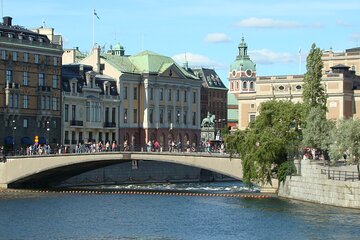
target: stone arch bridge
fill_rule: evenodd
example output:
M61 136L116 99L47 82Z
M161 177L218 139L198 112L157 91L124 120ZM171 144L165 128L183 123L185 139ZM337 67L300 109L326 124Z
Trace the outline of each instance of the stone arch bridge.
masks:
M103 152L102 153L80 154L44 155L9 157L0 162L0 188L11 188L19 186L36 184L46 186L48 182L65 180L70 177L75 176L84 172L103 167L123 162L136 160L151 161L159 161L180 164L204 169L219 173L240 180L243 178L243 173L241 159L232 157L228 155L224 155L204 153L178 153L160 152L156 153L150 152ZM267 186L264 190L265 192L274 191L272 187Z

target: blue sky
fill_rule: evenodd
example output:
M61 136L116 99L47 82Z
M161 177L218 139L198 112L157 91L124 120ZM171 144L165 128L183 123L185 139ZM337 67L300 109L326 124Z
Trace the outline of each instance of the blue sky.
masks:
M316 43L321 49L328 50L331 46L334 51L343 51L348 48L360 47L360 1L356 0L341 1L329 0L304 0L300 1L268 0L249 1L245 0L107 0L100 1L90 0L85 1L69 0L54 1L44 0L3 0L2 7L3 16L13 16L13 24L21 25L27 28L35 28L41 26L44 20L47 27L53 27L56 33L64 35L64 48L78 47L83 51L90 51L93 41L93 14L94 8L100 19L95 19L95 42L107 49L118 42L125 47L126 54L135 54L143 50L148 50L171 57L181 64L185 58L185 53L190 66L201 66L214 68L226 85L229 66L235 59L238 52L237 47L243 35L248 45L248 52L251 58L257 65L257 76L272 75L297 74L305 72L306 56L312 43ZM299 55L299 49L301 49L301 62Z

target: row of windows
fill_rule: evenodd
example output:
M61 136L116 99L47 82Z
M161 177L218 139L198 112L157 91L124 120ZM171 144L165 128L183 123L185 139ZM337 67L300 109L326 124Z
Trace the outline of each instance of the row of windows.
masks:
M160 109L159 114L159 123L162 124L164 123L164 109ZM167 113L167 119L168 123L172 123L173 121L173 119L172 114L173 114L172 110L168 110ZM148 120L152 125L153 121L154 110L150 109L149 112L149 118ZM180 124L180 119L181 113L180 115L180 110L177 110L176 119L176 123L179 124ZM192 119L192 124L195 125L196 125L196 112L193 112ZM183 118L183 123L186 124L187 124L187 113L185 112L182 114Z
M51 127L49 123L50 122L38 121L37 122L37 127L40 128L46 129L47 128L55 129L57 128L57 124L56 121L53 121L51 125ZM30 124L30 119L26 118L23 118L22 125L23 128L28 128ZM6 122L4 123L8 126L12 126L10 127L16 128L16 124L15 124L10 120L6 123Z
M254 89L255 85L255 83L253 82L247 83L249 82L245 81L243 82L242 83L242 89ZM239 89L239 83L240 82L236 81L236 89ZM231 89L234 89L234 82L231 82Z
M102 122L102 108L100 102L86 102L86 121L89 122ZM111 122L115 123L116 121L116 108L112 108L106 107L105 110L105 122ZM69 104L65 104L64 114L64 118L65 122L69 122ZM71 118L72 120L76 120L77 106L75 105L71 105ZM111 111L111 120L110 117L110 109Z
M27 63L31 62L30 60L30 56L32 55L33 61L33 63L38 64L40 64L40 61L43 59L43 62L41 62L47 65L60 66L60 58L58 57L52 56L54 57L47 56L43 56L39 54L35 54L31 54L27 52L22 52L12 51L12 52L5 50L1 50L1 60L5 60L20 61ZM22 54L22 59L21 57Z
M17 38L21 40L25 39L30 41L34 41L43 42L45 41L44 37L40 36L28 35L26 35L22 33L16 34L12 32L8 32L6 33L0 32L0 36L7 36L9 38Z
M40 109L45 110L50 110L50 104L51 106L51 110L57 111L58 109L59 111L59 99L56 97L45 96L41 96L41 104ZM12 93L7 95L8 101L8 107L11 108L18 109L20 106L20 99L19 94L15 93ZM23 98L23 104L22 108L27 109L29 108L29 97L28 95L24 95ZM52 98L52 102L51 100Z
M14 82L13 71L11 70L6 70L6 83L10 84L10 83ZM38 73L38 86L45 86L46 79L45 77L45 73ZM52 88L59 88L59 76L57 75L52 75ZM25 86L29 86L29 72L25 71L24 71L22 75L23 79L23 85Z
M104 142L102 141L105 140L105 142L109 142L116 141L116 133L112 132L113 133L106 132L105 135L105 139L103 139L103 134L104 133L100 132L98 134L98 141ZM83 132L79 131L77 135L78 135L77 140L76 137L76 133L75 131L71 131L71 138L72 144L76 144L77 142L82 143L83 143L84 139L83 138ZM89 142L94 141L95 141L93 131L92 133L91 131L87 133L88 138L87 139ZM69 131L65 131L65 135L64 137L66 142L70 141L69 136ZM112 139L110 139L110 138L110 133L112 137Z
M149 98L150 100L154 100L154 88L150 88L149 91ZM163 101L164 99L164 89L159 87L160 101ZM137 86L136 88L135 86L133 89L133 99L136 100L137 100L138 90ZM167 100L170 101L172 100L172 89L168 89ZM124 99L128 99L128 88L126 85L124 88ZM180 91L179 88L176 92L176 101L180 101ZM185 89L184 94L184 102L187 102L187 92ZM193 92L193 103L196 103L196 92Z

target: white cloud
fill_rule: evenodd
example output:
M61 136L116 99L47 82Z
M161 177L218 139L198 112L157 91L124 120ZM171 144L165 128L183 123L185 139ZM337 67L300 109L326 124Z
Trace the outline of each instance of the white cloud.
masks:
M212 43L218 43L227 42L231 41L231 38L224 33L209 33L204 39L205 42Z
M259 50L249 51L249 54L251 58L255 63L260 64L267 64L286 63L292 63L297 61L298 55L285 52L273 52L272 50L266 49L261 49Z
M336 24L343 27L350 27L353 25L349 23L342 20L338 20L337 19Z
M210 67L223 68L224 66L225 65L212 60L205 56L198 54L191 53L187 52L188 53L182 53L172 56L172 57L177 63L182 64L185 62L185 58L189 64L190 67Z
M296 22L287 21L277 20L270 18L260 18L252 17L250 18L244 19L237 23L236 25L240 27L257 28L299 28L305 26L301 24Z

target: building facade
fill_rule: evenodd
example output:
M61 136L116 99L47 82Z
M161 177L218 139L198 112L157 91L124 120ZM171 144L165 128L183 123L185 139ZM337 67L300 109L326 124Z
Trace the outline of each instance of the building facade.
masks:
M331 71L331 67L341 64L349 67L351 71L354 71L356 75L360 75L360 47L355 47L357 48L346 49L345 52L335 52L334 53L332 49L325 51L323 51L322 58L322 59L324 66L323 71L324 69L324 73L329 72Z
M247 74L247 68L254 72L251 68L253 65L248 62L248 67L242 68L240 72L237 71L238 59L230 66L229 80L230 82L230 93L234 94L238 102L238 112L239 116L238 125L238 129L245 129L255 118L258 113L259 107L261 103L272 99L283 100L290 100L294 102L302 102L302 96L304 75L272 76L258 76ZM337 120L345 118L360 117L360 90L360 77L358 76L346 66L340 64L330 67L330 71L324 72L322 80L327 96L327 106L328 110L327 114L327 118ZM245 44L240 44L239 48L240 56L244 53L246 53Z
M95 47L93 50L81 63L93 66L94 71L110 76L116 79L120 97L119 124L119 144L123 145L125 141L134 148L141 148L145 146L148 141L158 141L161 147L167 149L172 141L177 143L181 142L184 147L187 142L193 145L198 145L200 137L200 93L202 81L197 77L189 73L175 63L171 58L148 51L141 52L135 55L129 56L125 55L125 51L121 45L117 44L106 53L101 51L100 47Z
M118 142L118 128L120 104L120 99L115 79L98 73L93 71L91 66L79 64L68 64L62 66L62 100L63 104L62 115L62 133L63 145L69 147L71 151L75 149L77 144L92 143L112 144Z
M12 17L4 17L3 22L0 26L0 52L1 50L0 73L0 124L5 127L0 128L0 145L4 145L8 149L18 148L21 146L28 146L36 142L40 144L60 142L61 130L61 88L60 84L62 57L62 45L50 41L47 35L40 34L36 31L29 30L17 25L12 25Z
M227 126L227 113L226 109L227 103L227 94L228 90L214 69L204 68L195 68L189 69L186 63L184 67L187 71L192 72L198 77L202 80L200 109L201 109L200 117L200 121L207 117L208 113L215 115L215 124L217 129L221 129Z
M227 126L229 130L234 130L238 129L238 122L239 118L238 109L238 102L234 94L228 93L228 97L227 112Z

